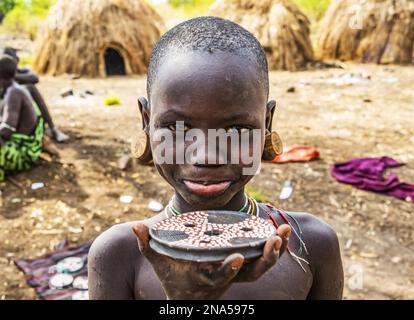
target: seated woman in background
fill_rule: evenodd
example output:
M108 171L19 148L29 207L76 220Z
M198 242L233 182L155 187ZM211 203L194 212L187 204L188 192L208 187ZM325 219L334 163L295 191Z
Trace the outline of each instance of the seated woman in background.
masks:
M44 131L44 123L39 109L32 99L29 92L22 86L16 83L15 76L17 69L17 62L13 57L6 55L0 55L0 94L2 101L0 104L0 181L4 181L8 172L28 170L33 166L38 159L42 150L42 142Z
M15 81L20 84L25 86L29 92L35 102L38 106L40 110L45 122L50 129L52 138L57 142L65 142L69 140L69 136L64 133L59 129L55 125L46 104L39 91L35 85L39 82L39 78L32 70L25 68L18 68L15 77ZM17 54L17 50L11 47L7 47L3 49L3 53L12 57L19 63L19 58Z

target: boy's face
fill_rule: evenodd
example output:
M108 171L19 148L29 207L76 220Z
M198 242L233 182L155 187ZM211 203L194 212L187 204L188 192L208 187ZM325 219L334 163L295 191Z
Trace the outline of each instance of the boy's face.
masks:
M229 132L245 132L252 129L260 129L260 152L263 148L263 138L266 126L269 121L269 111L266 107L267 94L260 81L260 77L253 65L247 59L227 53L199 53L195 52L167 57L158 70L156 79L152 86L150 101L150 106L144 114L144 121L149 119L151 128L160 131L168 130L177 135L176 121L184 121L185 129L199 128L207 137L207 129L223 129ZM185 161L184 164L156 164L158 171L174 188L188 204L205 209L211 209L225 206L244 186L251 179L253 175L244 175L242 169L251 165L244 165L241 160L237 163L219 164L207 164L209 152L206 147L206 153L202 155L195 155L190 163ZM156 140L151 133L151 147L153 151L161 142ZM260 160L261 154L256 153L256 157ZM175 152L176 144L170 147ZM191 143L186 142L184 149Z

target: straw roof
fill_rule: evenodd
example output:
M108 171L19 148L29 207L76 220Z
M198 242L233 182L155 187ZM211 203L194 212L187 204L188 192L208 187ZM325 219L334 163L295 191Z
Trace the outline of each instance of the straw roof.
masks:
M37 47L34 66L37 72L44 74L58 75L66 73L83 75L94 77L106 75L104 52L109 48L115 49L124 61L126 74L137 74L146 72L151 50L155 42L159 39L161 31L164 27L160 17L148 4L140 0L59 0L51 9L49 15L38 34Z
M320 45L322 58L327 59L353 60L359 62L366 62L383 64L392 63L412 63L413 56L414 34L414 0L367 0L363 1L357 0L333 0L321 24Z
M259 1L249 0L217 0L211 7L209 11L209 15L218 16L236 22L255 35L262 45L266 52L269 64L269 68L295 71L304 67L307 63L313 60L313 52L310 37L310 21L291 0L263 0Z

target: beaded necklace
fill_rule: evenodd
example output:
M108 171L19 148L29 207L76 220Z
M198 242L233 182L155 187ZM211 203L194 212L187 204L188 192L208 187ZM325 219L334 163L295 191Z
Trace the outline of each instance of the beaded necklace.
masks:
M245 193L244 196L245 200L243 206L238 210L236 211L241 212L242 212L252 216L256 215L257 217L259 214L259 207L257 201L253 198L249 196ZM168 219L171 216L167 213L169 212L172 216L176 216L182 214L179 210L175 208L173 203L175 195L170 200L168 204L165 208L165 215Z

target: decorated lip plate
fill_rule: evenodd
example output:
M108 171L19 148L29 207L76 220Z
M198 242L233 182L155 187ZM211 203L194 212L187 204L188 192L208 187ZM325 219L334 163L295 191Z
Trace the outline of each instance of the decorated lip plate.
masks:
M252 259L261 256L264 244L270 236L278 234L276 229L270 220L233 211L197 211L182 214L160 221L152 226L149 232L151 237L150 246L157 252L178 259L202 262L206 262L223 261L228 255L236 252L241 254L247 259Z

